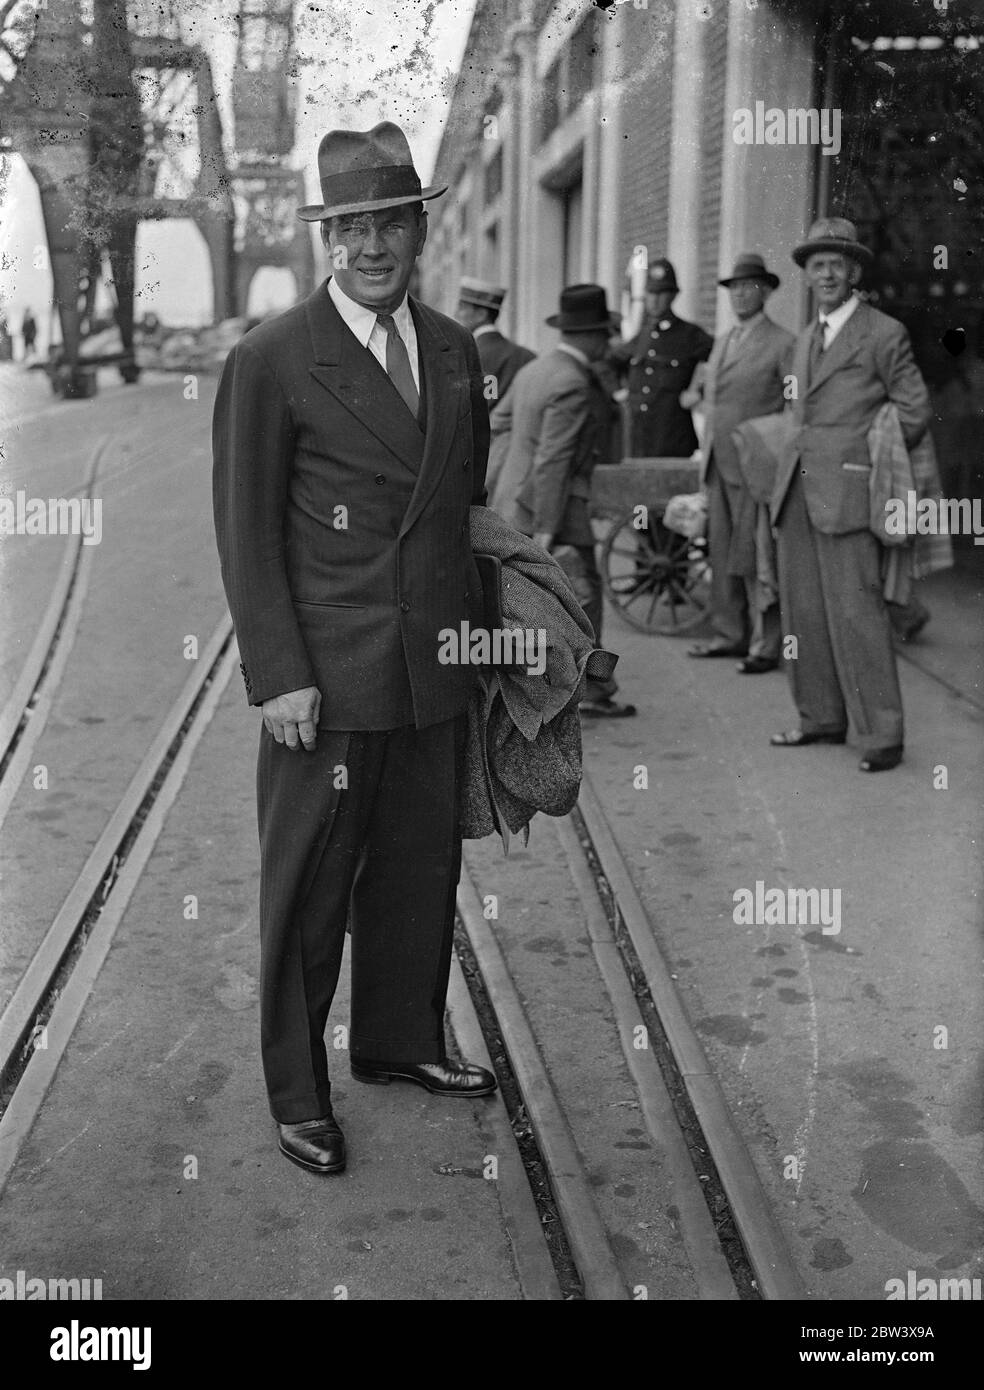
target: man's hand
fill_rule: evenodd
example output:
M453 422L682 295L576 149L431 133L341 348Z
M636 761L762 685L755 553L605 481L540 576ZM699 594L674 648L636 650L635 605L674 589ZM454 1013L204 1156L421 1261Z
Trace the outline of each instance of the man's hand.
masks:
M316 734L321 702L320 691L315 687L309 687L279 695L262 703L261 711L265 726L279 744L286 744L289 749L296 749L301 743L307 751L314 751L316 744Z
M553 542L553 535L550 533L535 533L533 537L534 541L549 553Z

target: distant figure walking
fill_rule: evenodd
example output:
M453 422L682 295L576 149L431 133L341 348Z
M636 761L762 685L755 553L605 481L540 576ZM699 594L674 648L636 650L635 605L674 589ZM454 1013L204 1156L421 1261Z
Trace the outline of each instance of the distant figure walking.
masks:
M21 331L24 345L24 362L35 356L35 347L37 336L37 323L29 306L24 312Z

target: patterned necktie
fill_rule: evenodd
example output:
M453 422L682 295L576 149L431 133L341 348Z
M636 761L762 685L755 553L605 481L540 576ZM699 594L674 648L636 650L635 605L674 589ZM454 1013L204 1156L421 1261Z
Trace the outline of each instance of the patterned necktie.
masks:
M811 381L815 373L826 346L826 333L827 325L826 320L818 318L814 330L810 346L809 367Z
M414 381L407 348L398 330L392 315L377 315L377 322L387 333L386 352L386 371L416 420L419 410L420 398Z

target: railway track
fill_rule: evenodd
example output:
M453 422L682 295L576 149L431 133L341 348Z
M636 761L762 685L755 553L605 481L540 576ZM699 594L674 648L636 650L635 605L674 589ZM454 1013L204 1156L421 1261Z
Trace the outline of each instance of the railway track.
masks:
M215 628L10 996L0 1012L0 1195L42 1105L138 882L238 659L230 618L226 614ZM523 1180L499 1194L514 1213L511 1236L526 1298L573 1297L612 1301L648 1296L627 1281L593 1194L570 1117L565 1114L503 953L483 915L466 869L459 894L460 915L468 939L464 952L498 1065L509 1067L513 1114L498 1108L492 1120L505 1144L513 1144L517 1108L532 1127L542 1188L556 1208L558 1224L551 1249L566 1251L567 1271L563 1284L545 1256L542 1215ZM628 928L681 1075L685 1075L756 1282L751 1297L801 1297L800 1287L742 1149L693 1034L688 1032L652 938L596 799L586 785L580 814L559 825L567 869L586 910L594 953L624 1039L646 1025L617 932ZM77 543L66 554L39 632L0 720L0 820L13 801L59 686L85 604L91 553ZM729 1265L653 1049L637 1053L627 1041L624 1048L647 1128L668 1153L683 1238L702 1298L735 1299L743 1278ZM481 1049L482 1035L461 967L456 964L451 999L453 1027L465 1050ZM84 493L133 471L141 460L132 458L104 472L106 441L102 439L91 457Z
M676 1220L698 1299L804 1300L808 1295L727 1102L683 1005L599 799L586 778L577 811L554 825L566 875L579 900L595 966L612 1014L639 1114L672 1188ZM466 862L458 897L461 942L448 1001L453 1030L462 1052L498 1069L504 1097L483 1107L483 1121L510 1160L500 1175L499 1188L522 1295L531 1300L633 1301L651 1296L628 1269L623 1249L601 1205L584 1153L579 1116L563 1102L559 1081L492 923L486 919L476 878ZM39 1112L123 917L238 660L228 614L215 627L14 990L0 1012L0 1196ZM40 630L0 721L0 820L10 806L58 687L86 599L88 553L78 546L66 556ZM105 440L91 458L87 489L137 469L136 456L104 472ZM633 1047L642 1030L650 1046Z

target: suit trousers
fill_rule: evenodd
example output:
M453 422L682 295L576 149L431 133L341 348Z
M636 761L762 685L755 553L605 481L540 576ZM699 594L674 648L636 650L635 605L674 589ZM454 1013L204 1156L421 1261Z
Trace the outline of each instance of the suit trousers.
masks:
M419 730L411 726L376 732L319 731L315 751L289 750L262 729L257 770L258 821L261 851L261 1051L271 1111L284 1124L319 1117L329 1108L330 1088L324 1033L341 966L346 926L350 926L352 983L349 1048L352 1060L383 1063L440 1061L445 1055L443 1028L461 850L457 809L464 750L465 715Z
M743 485L726 480L712 462L708 482L708 526L711 573L711 623L717 633L731 644L747 648L750 656L777 661L780 653L780 625L779 606L765 590L756 573L756 503Z
M881 546L869 530L834 535L821 532L811 524L799 476L795 474L778 520L778 558L783 632L797 638L797 655L787 663L794 698L805 733L846 731L849 717L864 753L903 744L903 712L889 619L881 585Z

